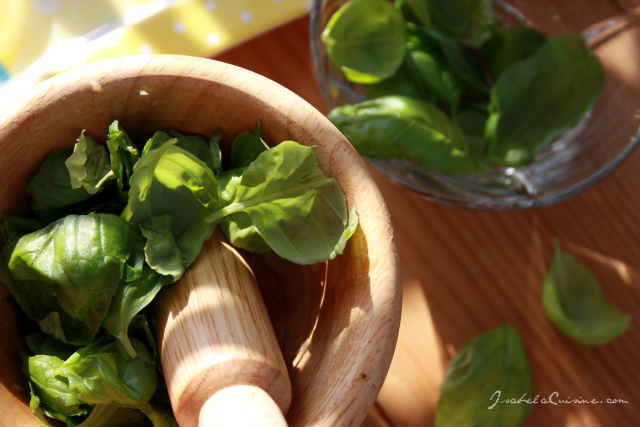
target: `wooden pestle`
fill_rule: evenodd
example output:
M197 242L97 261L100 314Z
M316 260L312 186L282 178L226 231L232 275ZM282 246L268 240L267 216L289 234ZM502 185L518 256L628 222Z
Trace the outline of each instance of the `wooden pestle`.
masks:
M287 371L268 314L252 271L235 249L225 242L222 233L217 231L210 240L206 242L200 255L178 282L163 289L154 304L159 350L171 403L180 427L201 426L237 426L241 425L286 426L285 416L291 403L291 387Z

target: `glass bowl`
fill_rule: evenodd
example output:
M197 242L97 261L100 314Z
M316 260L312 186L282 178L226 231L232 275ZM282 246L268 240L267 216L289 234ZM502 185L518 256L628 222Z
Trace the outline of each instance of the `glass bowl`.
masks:
M541 207L560 202L593 186L617 168L630 155L640 142L640 130L637 112L640 107L640 28L638 15L628 13L593 26L583 32L590 50L602 60L606 74L606 85L599 100L578 124L568 130L558 139L541 150L530 165L519 167L499 167L483 173L465 174L448 174L423 169L409 162L397 159L366 159L375 169L392 180L430 200L449 205L467 208L501 211ZM313 62L317 81L329 109L346 104L358 103L367 99L363 92L345 78L328 57L321 36L323 30L330 17L346 0L315 0L312 7L310 33ZM494 1L494 14L507 23L529 23L525 17L510 5L501 1Z

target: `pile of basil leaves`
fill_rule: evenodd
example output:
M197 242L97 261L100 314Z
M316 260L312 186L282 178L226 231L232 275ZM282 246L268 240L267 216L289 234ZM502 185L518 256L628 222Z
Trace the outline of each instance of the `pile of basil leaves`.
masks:
M133 425L176 426L168 401L148 306L160 289L178 280L197 255L218 224L232 245L254 252L274 251L283 258L301 264L320 263L341 253L358 224L355 211L348 212L345 196L336 180L325 176L318 166L314 150L289 140L270 148L261 137L259 122L254 129L233 138L229 158L223 163L219 131L210 138L159 131L140 150L115 120L109 127L105 147L83 131L72 151L56 150L46 159L27 188L34 216L26 218L4 214L0 226L4 246L0 264L0 278L8 287L15 302L33 328L26 340L32 354L24 357L23 369L28 378L31 392L31 409L43 425L49 425L45 416L72 426Z
M394 3L384 0L353 0L346 3L332 15L322 34L327 53L333 64L352 82L360 86L367 95L368 101L334 108L328 116L361 154L373 158L400 158L425 169L451 173L476 173L495 167L515 167L530 164L541 148L549 144L574 125L591 109L603 90L606 75L600 60L590 52L582 34L563 34L548 38L530 25L509 26L494 16L491 0L399 0Z

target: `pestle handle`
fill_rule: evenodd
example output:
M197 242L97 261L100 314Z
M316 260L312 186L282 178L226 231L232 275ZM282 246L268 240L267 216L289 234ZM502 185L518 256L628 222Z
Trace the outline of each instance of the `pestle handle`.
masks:
M216 232L205 244L201 253L179 281L163 289L159 295L154 306L161 361L174 414L181 427L197 426L210 417L237 421L240 417L263 413L273 416L253 419L263 425L281 426L291 402L291 387L288 375L271 322L252 271L235 249L225 242L222 233Z
M213 395L204 405L200 413L200 427L214 427L261 426L286 427L287 424L281 410L268 393L262 389L251 385L239 385L226 388Z

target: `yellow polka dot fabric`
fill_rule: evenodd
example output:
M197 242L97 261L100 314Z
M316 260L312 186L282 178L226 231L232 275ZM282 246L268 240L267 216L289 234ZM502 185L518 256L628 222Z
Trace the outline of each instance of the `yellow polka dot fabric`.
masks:
M62 71L81 64L111 57L151 53L166 53L196 56L211 56L271 28L302 15L310 9L310 0L0 0L0 107L26 88Z

